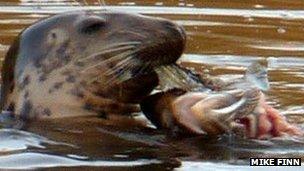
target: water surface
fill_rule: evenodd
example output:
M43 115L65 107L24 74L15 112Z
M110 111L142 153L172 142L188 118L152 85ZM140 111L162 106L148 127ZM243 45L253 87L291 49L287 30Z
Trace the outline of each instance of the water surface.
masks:
M26 27L40 19L64 11L80 9L97 9L106 8L163 17L173 20L185 27L188 37L187 48L180 62L186 66L201 72L208 69L210 74L228 77L242 74L249 64L256 61L268 64L271 88L268 94L268 101L285 115L290 121L303 127L304 119L304 27L304 1L300 0L254 0L249 0L245 3L239 0L225 1L206 0L202 1L192 0L172 0L168 1L154 0L106 0L106 6L101 6L97 0L78 1L74 0L0 0L0 59L4 58L5 54L15 37ZM86 168L93 170L103 169L108 170L142 170L146 169L159 170L178 168L182 170L201 169L208 170L244 170L253 169L248 166L248 157L301 157L304 161L304 144L302 138L285 140L277 139L266 141L243 140L235 137L224 136L217 139L207 139L203 137L177 139L167 137L161 133L151 134L151 130L142 130L136 127L127 131L123 131L117 128L103 126L92 118L73 119L39 123L26 132L13 130L0 129L0 169L26 169L39 168L60 169L64 170L68 168L78 170ZM301 170L301 167L287 169L294 170ZM261 170L268 168L255 168ZM275 168L285 170L287 168Z

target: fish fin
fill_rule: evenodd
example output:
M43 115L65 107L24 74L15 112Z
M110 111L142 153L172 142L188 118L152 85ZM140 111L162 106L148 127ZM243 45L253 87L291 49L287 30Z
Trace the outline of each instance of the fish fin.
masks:
M254 85L258 88L263 91L266 91L270 89L270 87L268 77L267 68L261 65L260 63L256 62L252 64L251 64L246 71L245 78Z

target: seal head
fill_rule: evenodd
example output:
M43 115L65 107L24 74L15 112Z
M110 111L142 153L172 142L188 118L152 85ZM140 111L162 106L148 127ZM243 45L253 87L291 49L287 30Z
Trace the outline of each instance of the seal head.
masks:
M96 12L88 10L63 13L41 20L27 28L21 33L10 48L4 61L2 73L3 83L1 95L1 109L14 112L24 119L61 117L85 115L96 115L96 113L129 113L139 110L137 104L157 86L158 82L157 76L153 71L152 67L174 63L181 55L185 46L185 34L183 28L168 20L133 14L109 11L100 11Z

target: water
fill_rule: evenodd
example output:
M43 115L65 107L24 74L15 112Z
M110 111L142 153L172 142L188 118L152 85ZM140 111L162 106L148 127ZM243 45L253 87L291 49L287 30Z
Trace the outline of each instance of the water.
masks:
M186 51L181 60L181 64L201 72L208 69L210 74L226 77L240 76L251 62L258 61L268 64L271 89L268 93L268 101L285 115L292 122L304 127L304 90L304 33L304 0L279 0L273 1L269 0L257 1L250 0L245 3L241 1L187 0L172 0L168 1L154 0L106 0L106 8L146 14L147 15L164 17L175 21L186 28L188 39ZM201 137L178 139L170 138L153 130L141 130L135 126L128 130L107 126L91 118L73 119L66 120L57 120L33 123L33 127L26 132L11 130L0 130L0 169L15 169L54 168L64 170L71 168L78 170L86 168L93 170L105 169L110 170L145 170L160 170L178 168L182 170L204 169L215 170L248 170L253 168L248 166L248 157L300 157L304 159L304 146L302 138L285 140L276 139L271 141L262 141L244 140L233 137L225 136L218 139L208 139ZM38 1L24 0L0 0L0 59L3 59L7 50L14 39L22 29L40 19L63 11L88 8L95 9L101 8L97 0L78 1L70 0L42 0ZM301 170L301 166L296 168L274 168L284 170ZM263 171L268 168L255 168Z

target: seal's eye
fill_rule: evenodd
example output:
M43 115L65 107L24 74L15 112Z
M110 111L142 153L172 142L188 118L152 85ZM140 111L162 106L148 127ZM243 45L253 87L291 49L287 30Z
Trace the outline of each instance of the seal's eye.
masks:
M92 34L100 30L105 27L106 23L106 20L104 18L96 17L98 16L93 16L88 18L87 18L83 20L80 24L80 31L83 33L88 34Z

